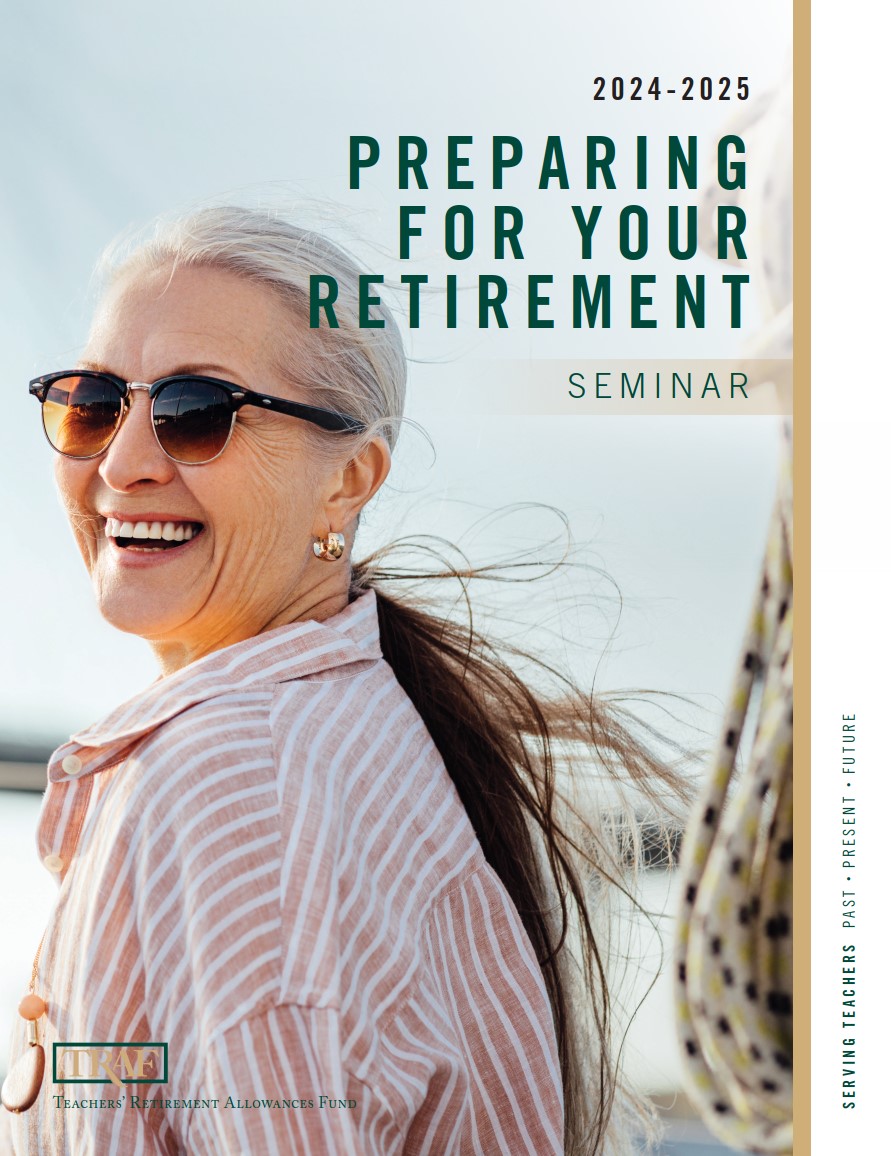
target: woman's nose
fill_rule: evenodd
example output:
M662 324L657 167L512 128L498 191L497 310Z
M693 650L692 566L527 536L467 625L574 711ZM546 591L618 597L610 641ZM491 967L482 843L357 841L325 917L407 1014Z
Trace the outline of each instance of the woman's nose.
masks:
M176 476L176 466L162 451L153 430L150 401L145 391L136 389L130 393L130 404L123 416L121 424L99 465L99 474L109 487L121 493L148 483L165 484Z

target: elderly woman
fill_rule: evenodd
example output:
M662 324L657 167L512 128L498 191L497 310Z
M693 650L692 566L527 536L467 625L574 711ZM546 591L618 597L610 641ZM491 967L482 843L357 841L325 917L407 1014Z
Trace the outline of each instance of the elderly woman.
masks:
M659 770L599 706L568 690L559 703L544 703L511 671L511 658L487 649L466 630L373 589L374 569L349 561L360 512L385 481L403 403L405 368L397 330L382 307L383 328L358 325L358 270L337 248L315 235L246 209L212 209L164 226L112 268L79 366L31 382L56 459L56 480L104 618L150 642L161 669L158 681L54 753L39 830L40 854L59 882L59 899L38 952L3 1093L18 1153L511 1153L607 1151L617 1077L609 1050L605 980L587 911L579 856L594 853L560 826L551 741L568 737L612 748L639 777ZM154 1083L59 1083L77 1059L49 1047L74 1042L168 1045L140 1058ZM314 273L336 274L340 288L338 329L308 329L307 284ZM590 1011L570 1008L571 971L588 988ZM563 945L569 925L578 927L581 952L572 964Z

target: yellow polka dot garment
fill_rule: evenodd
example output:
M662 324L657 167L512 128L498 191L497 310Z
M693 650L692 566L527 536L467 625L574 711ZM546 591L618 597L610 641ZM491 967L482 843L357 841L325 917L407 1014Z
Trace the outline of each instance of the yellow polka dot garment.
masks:
M728 1145L755 1153L791 1153L792 1145L792 562L791 455L786 454L762 575L718 749L685 838L681 860L681 902L676 951L676 1007L687 1091L712 1131ZM738 775L733 776L743 728L752 725L758 688L761 692L750 756Z

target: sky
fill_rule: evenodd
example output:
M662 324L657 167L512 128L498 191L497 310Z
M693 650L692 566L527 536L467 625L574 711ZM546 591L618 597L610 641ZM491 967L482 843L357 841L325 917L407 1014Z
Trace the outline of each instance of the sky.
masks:
M0 226L0 362L10 407L0 430L5 558L0 587L6 612L0 625L0 736L59 740L91 722L155 677L153 658L141 640L118 634L101 620L52 485L52 452L44 443L28 378L74 363L85 336L93 301L90 277L95 258L110 238L158 213L220 198L285 207L347 243L372 269L393 270L396 239L395 137L410 132L431 142L429 220L435 223L456 195L441 188L446 135L470 133L479 188L465 196L482 222L497 195L484 187L488 138L503 131L523 136L531 160L510 192L526 213L530 267L567 275L574 251L558 224L578 190L534 194L542 140L559 133L574 159L591 125L624 141L643 124L656 143L669 132L696 131L704 142L740 115L738 107L700 104L682 119L667 99L647 106L645 123L628 102L592 109L591 82L596 73L665 75L679 58L692 74L746 74L756 92L766 93L786 75L791 34L781 6L758 0L728 38L726 9L703 0L684 4L685 20L668 19L664 3L641 2L632 41L618 6L567 4L544 11L534 4L452 4L438 11L399 1L382 9L353 3L307 10L275 0L260 0L248 16L234 2L123 7L94 0L75 7L40 3L10 12L0 82L17 115L5 118ZM425 432L405 431L391 482L366 515L359 550L419 531L469 542L479 563L523 549L543 550L563 526L558 516L528 504L557 508L567 515L578 573L566 588L535 587L522 601L535 638L604 688L644 687L688 693L717 719L754 589L771 505L779 448L776 418L533 417L514 412L486 416L449 406L449 381L460 382L462 360L627 355L627 334L554 331L450 334L433 325L406 335L411 369L408 414ZM727 356L741 352L760 318L757 307L743 333L639 331L634 356ZM347 189L347 138L362 132L382 141L382 162L358 192ZM418 247L418 263L438 279L446 272L434 225ZM664 232L664 195L652 192L654 248ZM492 268L483 240L464 274ZM563 614L573 595L589 609ZM692 267L714 274L714 264L699 256ZM654 252L653 271L668 267Z

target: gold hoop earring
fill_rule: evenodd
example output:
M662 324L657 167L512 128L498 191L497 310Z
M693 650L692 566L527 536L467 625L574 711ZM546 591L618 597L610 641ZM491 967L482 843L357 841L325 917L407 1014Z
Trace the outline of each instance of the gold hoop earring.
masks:
M341 557L344 551L345 539L342 533L330 532L325 536L316 537L313 542L313 551L316 558L326 561L335 561Z

